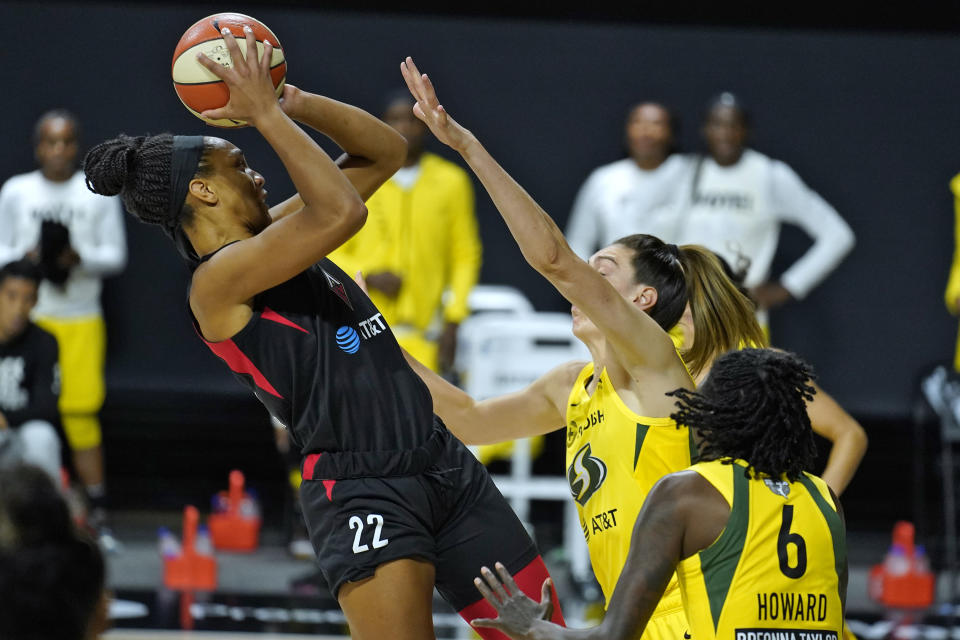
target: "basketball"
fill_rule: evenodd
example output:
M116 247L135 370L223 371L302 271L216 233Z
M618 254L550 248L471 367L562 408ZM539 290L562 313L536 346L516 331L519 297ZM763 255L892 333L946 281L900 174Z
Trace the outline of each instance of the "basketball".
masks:
M269 40L273 48L270 71L278 99L282 95L285 82L286 68L285 56L278 39L268 27L254 18L240 13L217 13L201 19L188 28L179 41L174 52L172 64L172 76L174 87L180 100L189 111L209 124L220 127L234 127L246 125L244 121L228 119L210 120L199 115L205 110L219 108L226 105L229 99L229 87L200 63L196 57L198 52L202 52L214 61L226 67L232 66L231 57L222 35L222 29L228 28L237 40L240 51L246 56L243 27L250 26L257 43L258 54L262 56L264 39Z

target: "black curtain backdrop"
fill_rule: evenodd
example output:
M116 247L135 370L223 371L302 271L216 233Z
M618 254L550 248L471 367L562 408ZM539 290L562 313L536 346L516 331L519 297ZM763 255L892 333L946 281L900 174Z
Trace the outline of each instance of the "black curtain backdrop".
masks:
M66 106L82 120L84 147L121 132L223 135L245 149L249 163L264 174L277 201L293 190L278 159L253 129L223 132L204 126L179 104L170 81L171 53L183 30L198 18L227 8L255 15L274 29L287 53L290 83L380 112L385 95L403 86L398 63L409 53L431 76L447 109L476 134L509 171L564 227L575 192L592 168L620 157L623 118L630 105L645 98L664 101L681 114L683 149L699 149L699 115L706 98L723 89L737 92L753 110L756 149L787 162L843 215L858 236L855 250L807 300L785 306L772 319L775 344L801 353L817 367L824 387L852 412L867 416L903 417L909 415L917 374L932 363L952 358L956 323L945 312L942 299L953 246L952 201L946 183L959 170L956 71L960 41L948 34L727 28L505 19L326 12L305 6L59 4L0 3L5 38L4 77L7 94L0 131L6 145L0 160L0 180L33 168L31 126L43 110ZM111 392L158 392L243 393L192 332L185 311L186 272L163 233L127 217L130 266L107 284L105 304L110 334L108 381ZM492 205L478 184L478 213L484 246L483 282L518 285L541 310L565 309L564 301L523 260ZM810 246L802 231L786 230L777 264L781 270Z

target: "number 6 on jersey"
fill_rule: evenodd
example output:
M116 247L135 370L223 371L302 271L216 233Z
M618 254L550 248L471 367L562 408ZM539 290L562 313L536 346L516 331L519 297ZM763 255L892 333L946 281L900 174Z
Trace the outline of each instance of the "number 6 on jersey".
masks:
M366 525L376 525L373 534L371 542L374 549L378 549L387 545L390 540L381 538L381 534L384 520L381 514L368 514L366 520ZM370 547L366 544L361 542L361 538L364 526L364 523L360 516L355 515L350 517L349 522L349 528L352 530L356 529L353 545L353 552L356 554L368 551Z
M782 513L782 520L777 547L780 569L785 576L795 579L802 577L806 571L807 564L806 543L802 536L797 533L790 532L793 517L794 505L784 505ZM791 566L789 560L788 545L795 545L796 551L796 566Z

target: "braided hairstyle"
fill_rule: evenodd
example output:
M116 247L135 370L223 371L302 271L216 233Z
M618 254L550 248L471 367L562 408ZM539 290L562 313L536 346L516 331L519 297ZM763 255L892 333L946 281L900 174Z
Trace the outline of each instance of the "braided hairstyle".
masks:
M647 312L665 332L670 330L681 318L687 302L687 285L678 247L664 242L654 236L646 234L634 234L616 240L614 244L625 246L634 252L633 263L635 274L635 282L651 286L657 290L657 302Z
M811 383L814 373L808 364L792 353L769 349L745 349L730 352L717 359L707 379L697 392L680 388L667 394L678 398L678 410L670 416L678 423L697 431L703 440L700 446L700 460L721 460L728 465L738 458L747 462L746 477L767 476L795 481L803 471L811 468L817 453L806 405L816 391Z
M191 221L194 213L192 207L185 202L175 214L170 213L170 200L173 147L173 135L165 133L160 135L131 137L124 134L96 145L86 154L83 164L87 187L95 193L108 196L120 194L126 209L142 222L161 226L168 235L176 240L178 230ZM213 169L206 148L195 175L200 177L212 174Z

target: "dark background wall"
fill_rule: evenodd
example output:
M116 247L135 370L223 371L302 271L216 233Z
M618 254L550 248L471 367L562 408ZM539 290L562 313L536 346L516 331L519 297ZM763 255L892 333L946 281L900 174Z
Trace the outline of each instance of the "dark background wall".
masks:
M931 363L951 358L956 324L946 313L941 299L952 252L952 202L946 183L959 170L956 70L960 41L949 33L725 27L555 20L319 11L309 4L252 6L238 3L230 8L255 15L273 28L287 52L290 82L379 112L385 94L402 86L398 65L410 53L432 77L448 110L469 128L563 226L577 188L592 168L620 157L622 120L631 103L654 98L673 106L683 119L682 142L686 150L698 149L698 117L707 97L721 90L734 90L753 108L756 149L785 161L844 215L857 235L857 248L807 300L784 307L772 318L775 343L802 353L818 367L823 385L856 415L896 420L909 415L917 373ZM38 113L62 105L80 115L85 146L121 132L219 133L192 117L178 102L170 82L170 56L181 33L195 20L225 8L221 5L0 3L5 38L3 78L7 93L0 128L6 151L0 158L0 179L32 168L31 127ZM109 383L112 398L136 393L147 408L173 391L195 400L219 394L245 407L250 401L194 336L184 313L186 273L162 233L128 218L129 268L108 284L105 301L110 330ZM478 212L485 249L482 281L520 286L540 310L566 307L550 286L526 266L488 198L478 188ZM253 130L237 130L222 134L245 149L250 164L266 176L271 193L278 198L292 189L277 158ZM810 244L800 231L786 231L777 263L782 270Z

